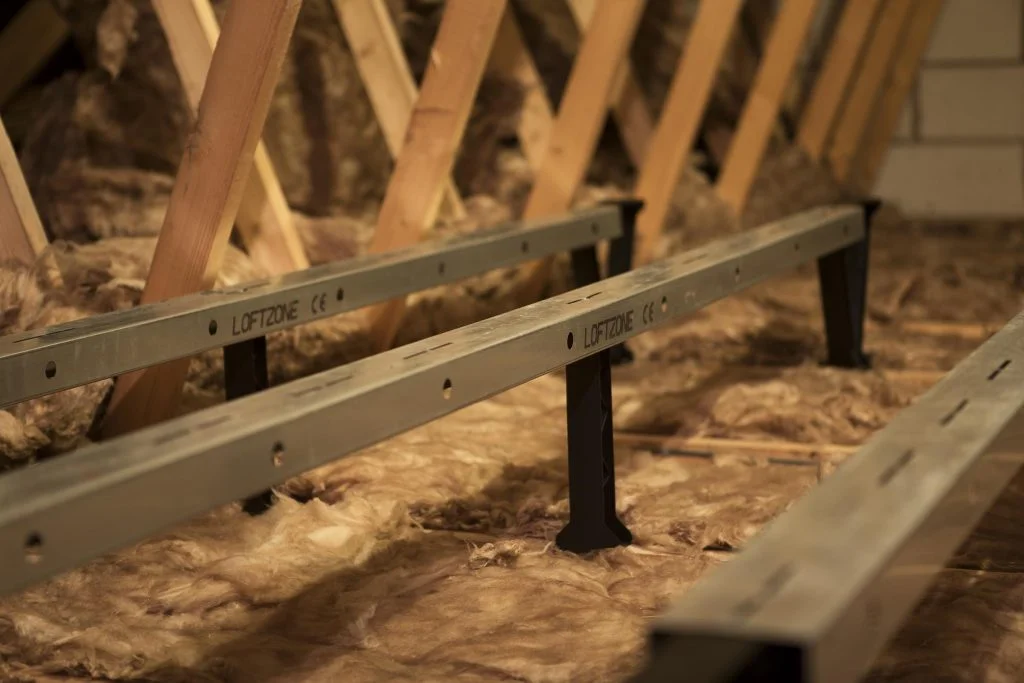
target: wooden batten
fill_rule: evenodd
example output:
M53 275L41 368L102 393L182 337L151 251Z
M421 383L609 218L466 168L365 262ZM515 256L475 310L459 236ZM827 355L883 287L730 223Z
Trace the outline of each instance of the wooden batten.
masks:
M892 138L896 131L908 96L912 88L922 60L930 42L933 31L944 6L944 0L918 0L890 69L888 80L858 154L848 183L851 189L866 195L872 191L886 157Z
M196 124L190 136L178 171L141 302L150 303L195 292L211 286L223 257L253 163L258 143L301 4L301 0L281 0L276 2L230 3L202 93ZM176 413L189 364L187 358L120 377L116 382L103 429L106 435L117 435L167 419Z
M534 185L528 198L524 213L526 219L538 218L569 210L586 173L607 116L607 106L619 77L619 69L626 57L645 4L644 0L605 0L599 6L584 35L582 43L568 80L551 134L551 142L543 163L536 171ZM521 301L533 301L540 296L550 275L551 259L545 259L531 265L519 294Z
M1004 322L975 323L917 320L905 320L897 323L900 330L909 334L942 337L956 337L980 342L984 341L997 332L1004 326Z
M522 88L524 97L517 125L517 135L528 163L533 168L539 167L547 151L554 115L543 81L522 36L521 29L512 11L505 11L488 65L489 72L516 83Z
M625 447L648 450L659 452L667 450L673 451L690 451L696 454L712 455L731 452L760 454L765 456L776 455L800 456L810 458L826 454L838 454L847 455L856 452L857 446L843 444L821 443L803 443L797 442L699 437L670 436L629 432L616 432L614 439Z
M917 0L886 0L876 18L872 36L842 112L826 157L836 180L843 184L849 181L855 159L864 140L865 132L879 101L884 83Z
M48 241L19 164L15 151L3 125L0 120L0 262L15 261L32 266L48 247Z
M654 129L654 125L646 98L631 62L627 58L620 66L610 96L609 103L625 147L632 162L638 169L644 163ZM581 33L585 33L589 28L601 0L568 0L568 6Z
M63 17L55 10L51 0L30 0L19 11L0 34L0 105L5 104L15 92L29 81L65 41L70 36L70 29Z
M860 62L881 0L861 0L845 4L824 62L817 77L798 127L797 142L813 160L821 160L830 139L840 110L857 67Z
M773 25L761 64L745 105L716 186L717 194L738 214L742 213L766 150L791 78L813 21L820 0L784 0Z
M417 88L400 40L384 0L332 0L334 7L392 158L399 158L417 97ZM466 214L461 197L453 180L449 178L445 187L442 205L443 215L455 219L463 218Z
M416 105L412 112L403 146L387 188L370 248L372 252L386 252L416 243L435 222L448 180L507 4L506 0L448 0ZM369 318L375 346L383 350L390 346L397 332L405 307L404 298L370 309Z
M682 53L660 118L652 139L650 154L641 169L635 194L645 201L645 207L638 217L636 255L638 263L648 262L652 257L669 211L673 194L692 149L743 2L739 0L702 0L692 27L690 36Z
M295 226L290 209L271 161L262 142L257 145L252 171L237 214L236 225L252 260L272 273L277 274L308 268L309 264L302 241ZM197 112L220 31L210 0L152 0L154 8L167 38L173 60L193 113Z

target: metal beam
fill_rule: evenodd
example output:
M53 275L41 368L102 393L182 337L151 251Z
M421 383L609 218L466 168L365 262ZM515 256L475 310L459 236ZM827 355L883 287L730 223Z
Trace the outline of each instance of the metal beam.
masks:
M1016 474L1024 458L1024 317L1021 313L915 403L874 436L835 473L759 534L741 554L697 583L653 625L653 659L639 681L687 680L695 683L776 680L811 683L850 683L860 679L933 581L937 573Z
M496 269L620 237L623 231L619 207L611 205L543 220L509 224L382 254L367 255L221 290L205 292L0 338L0 407L250 339Z
M0 558L0 592L13 591L141 539L208 510L251 494L594 354L793 267L856 243L866 235L861 207L829 207L814 210L474 324L71 453L0 477Z

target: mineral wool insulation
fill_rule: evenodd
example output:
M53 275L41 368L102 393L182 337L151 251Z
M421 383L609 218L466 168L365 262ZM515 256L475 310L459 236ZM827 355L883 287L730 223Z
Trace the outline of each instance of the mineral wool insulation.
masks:
M560 552L550 542L567 517L563 381L556 373L286 483L275 508L255 519L231 505L0 602L0 680L289 681L624 681L642 660L645 621L841 463L843 453L826 451L804 462L782 463L748 451L662 455L623 446L618 449L619 510L637 538L632 546L580 557ZM951 368L976 341L903 334L894 324L905 318L1004 321L1024 303L1013 274L1022 261L1022 243L990 229L985 240L932 237L887 210L875 239L869 299L870 342L877 370L863 374L818 367L823 345L814 271L810 266L704 310L682 324L635 339L638 364L615 370L616 427L644 433L854 445L891 419L930 383L927 372ZM24 95L8 128L19 134L25 171L50 234L64 286L57 287L47 269L0 268L0 333L6 334L133 306L139 299L190 118L152 9L142 0L59 0L89 58L88 66ZM342 259L365 250L390 168L390 160L328 0L306 0L264 136L309 252L319 260ZM985 663L990 680L1011 680L1024 657L991 639L990 614L1007 614L1023 588L1009 576L985 577L982 591L966 595L962 575L942 575L937 591L875 673L875 680L898 680L909 671L934 681L939 671L978 681ZM733 219L702 175L688 168L677 192L661 254L670 254L841 196L828 177L794 150L775 146L765 163L742 221ZM466 221L438 226L439 232L472 230L516 215L532 180L523 155L503 142L514 129L517 94L504 83L487 80L465 147L481 154L460 160L456 176L468 196ZM112 383L105 381L0 410L0 455L10 467L80 447ZM408 342L510 309L518 271L509 269L415 295L398 342ZM270 335L271 379L277 384L366 356L371 351L360 317L353 313ZM634 54L654 106L661 100L690 18L690 4L652 0ZM566 17L535 1L516 4L529 42L555 95L578 37ZM613 132L606 135L578 206L627 192L633 173ZM417 72L422 68L441 3L392 1ZM182 410L199 409L223 400L221 355L207 352L192 361ZM227 286L266 275L232 247L217 284ZM736 113L729 88L716 94L715 110L726 121ZM564 257L551 284L552 293L571 286ZM725 83L742 82L743 69L727 64Z

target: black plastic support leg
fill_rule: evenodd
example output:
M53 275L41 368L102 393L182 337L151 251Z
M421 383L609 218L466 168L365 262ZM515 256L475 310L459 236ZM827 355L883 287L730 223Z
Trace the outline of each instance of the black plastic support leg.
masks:
M871 367L871 359L863 350L863 333L866 310L867 284L871 220L881 203L874 200L864 201L865 235L863 240L820 258L818 262L818 269L828 351L827 364L847 368L865 369Z
M267 345L265 336L254 339L240 342L223 347L226 397L229 401L267 389L269 385L269 379L267 361ZM273 504L274 497L272 491L266 490L243 501L243 508L249 515L258 515L268 510Z
M636 223L637 217L644 206L643 201L638 199L623 199L610 202L618 207L621 213L622 235L611 242L608 256L607 271L608 277L624 274L632 269L634 256Z
M601 278L601 274L598 260L596 247L592 245L572 250L571 255L571 262L573 278L576 287L583 287L598 282Z
M609 351L604 350L566 366L569 488L570 520L557 536L556 543L563 550L579 553L630 544L633 536L617 516L615 496L614 455L611 391L611 371Z
M644 206L643 201L638 199L623 199L611 201L619 208L621 215L622 235L610 243L607 262L606 277L612 277L629 272L633 267L635 247L635 237L637 216ZM610 359L613 366L628 364L634 360L634 355L625 343L620 343L610 349Z
M255 339L234 343L223 348L226 399L230 401L267 389L269 385L267 361L267 346L265 337L259 337Z

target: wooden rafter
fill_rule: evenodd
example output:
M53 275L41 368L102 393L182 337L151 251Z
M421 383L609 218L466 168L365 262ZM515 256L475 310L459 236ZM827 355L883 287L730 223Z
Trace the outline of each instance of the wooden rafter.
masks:
M548 151L535 176L535 182L527 201L523 217L532 219L570 210L575 195L583 181L607 116L607 106L619 77L619 69L627 55L645 4L645 0L602 0L586 32L563 95L561 105L553 127ZM520 293L523 300L532 301L539 296L550 273L551 259L543 259L530 267Z
M611 95L619 80L619 70L627 54L645 4L644 0L602 0L588 26L567 83L552 133L552 139L544 162L538 170L524 213L526 218L536 218L567 210L583 180L606 118Z
M255 152L301 5L301 0L280 0L276 2L229 3L222 31L212 58L195 125L189 139L176 179L141 301L150 303L210 288L221 263L254 159ZM124 376L117 379L103 431L110 436L168 419L176 412L189 363L187 358ZM211 335L219 331L211 326ZM219 334L230 334L225 328Z
M665 222L673 194L694 144L735 24L743 4L743 0L702 0L691 30L691 35L681 55L663 110L653 137L649 157L641 168L636 194L645 201L645 208L638 217L637 232L637 260L641 263L651 260Z
M819 0L785 0L774 22L760 67L742 113L716 186L717 194L738 214L742 213L770 139L785 94L815 15Z
M742 84L749 88L755 78L777 9L777 0L770 0L766 2L746 2L740 12L736 28L727 51L726 61L731 63L732 76L737 85ZM715 182L726 159L735 129L734 124L715 116L703 123L696 143L707 156L710 183ZM780 106L780 114L773 127L772 139L784 140L786 131L781 119L786 107L790 105L790 95L796 83L792 83ZM691 28L690 35L695 35Z
M609 102L627 152L633 162L638 168L644 163L653 133L654 127L648 104L631 63L627 58L621 65L613 86ZM575 21L581 32L588 31L600 0L568 0L568 4Z
M42 225L31 197L14 149L3 125L0 120L0 263L12 260L29 265L33 265L49 244Z
M392 22L384 0L332 0L335 9L392 158L398 158L402 149L417 96L417 88L397 31ZM465 216L465 210L455 182L450 177L444 190L442 210L446 216L457 219Z
M515 82L522 88L524 98L517 125L517 134L525 156L531 168L537 168L542 162L547 150L554 118L553 110L547 95L543 81L525 43L519 26L512 11L506 11L501 23L488 66L490 72Z
M29 0L18 12L0 34L0 105L5 104L15 92L32 78L69 36L70 30L65 20L58 14L50 0Z
M547 150L548 138L555 117L540 75L524 41L513 12L507 12L491 57L491 70L518 82L526 94L519 122L519 138L531 167L535 169L539 167ZM646 154L653 128L648 105L631 64L627 61L620 68L608 102L631 160L639 167ZM568 0L568 5L577 26L583 34L588 28L596 10L599 0Z
M391 153L394 158L400 154L409 120L416 101L417 89L397 32L383 0L332 0ZM489 72L517 83L523 90L524 100L517 126L517 133L528 161L533 166L538 165L546 150L553 114L540 75L523 39L517 22L512 12L505 12L487 66ZM465 210L453 181L446 192L442 210L452 218L465 217Z
M279 181L264 145L260 141L255 152L252 171L237 214L236 225L252 260L272 273L279 274L309 267L309 262ZM219 27L210 0L151 0L167 38L174 63L193 113L197 113L219 33Z
M849 181L855 159L882 91L882 87L917 0L887 0L876 18L873 34L837 126L827 157L834 176L841 184Z
M882 95L849 179L850 186L865 195L872 191L884 161L921 63L944 5L944 0L918 0L890 69L888 82Z
M820 160L825 150L855 71L859 63L881 0L860 0L853 2L846 2L826 57L812 90L798 128L797 142L813 160Z
M467 124L481 80L507 4L506 0L448 0L419 96L409 122L406 139L387 188L370 249L374 252L385 252L416 243L433 224ZM371 309L369 317L375 345L381 349L391 346L406 305L403 298Z

